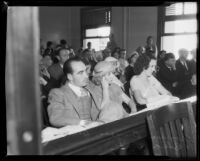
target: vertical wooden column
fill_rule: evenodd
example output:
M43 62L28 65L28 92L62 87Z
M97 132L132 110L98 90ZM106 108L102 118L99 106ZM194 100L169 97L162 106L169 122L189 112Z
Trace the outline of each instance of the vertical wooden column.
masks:
M10 154L21 155L19 154L28 155L41 154L41 117L40 100L39 77L39 34L38 11L38 7L8 7L7 16L7 35L6 58L6 75L5 79L6 87L6 101L7 123L7 140Z

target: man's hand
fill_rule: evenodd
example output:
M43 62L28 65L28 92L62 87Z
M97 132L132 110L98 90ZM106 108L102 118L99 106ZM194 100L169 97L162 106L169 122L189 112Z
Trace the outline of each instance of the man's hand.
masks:
M194 87L197 83L196 84L197 79L196 81L197 77L196 79L196 74L193 74L191 79L191 83Z
M179 82L175 82L172 84L173 87L177 87L178 83Z

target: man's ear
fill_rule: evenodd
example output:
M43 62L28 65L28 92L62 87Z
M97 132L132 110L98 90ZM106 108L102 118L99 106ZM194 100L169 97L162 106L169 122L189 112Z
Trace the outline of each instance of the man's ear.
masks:
M71 81L72 81L73 77L72 79L72 74L68 73L67 76L68 80Z

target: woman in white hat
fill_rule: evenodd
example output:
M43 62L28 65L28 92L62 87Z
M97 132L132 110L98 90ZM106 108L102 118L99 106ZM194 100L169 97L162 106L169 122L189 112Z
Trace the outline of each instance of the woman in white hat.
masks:
M115 70L115 66L110 62L102 61L97 64L94 69L93 76L93 82L100 88L102 92L101 103L101 111L98 119L106 123L120 119L124 118L124 117L128 116L128 114L124 109L121 102L125 102L130 108L132 113L136 112L136 106L134 102L124 93L121 87L122 87L122 83L117 79L113 73Z

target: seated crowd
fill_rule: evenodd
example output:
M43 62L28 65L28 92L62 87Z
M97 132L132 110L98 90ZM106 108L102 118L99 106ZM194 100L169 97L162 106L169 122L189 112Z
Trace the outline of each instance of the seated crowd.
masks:
M102 51L95 52L90 41L85 49L80 48L76 54L73 49L69 46L65 40L61 40L59 45L53 47L53 43L49 41L45 50L41 50L40 71L40 76L41 96L44 114L44 126L62 127L68 125L85 125L95 121L101 124L110 122L127 117L130 113L134 113L144 108L153 107L156 102L168 101L173 101L186 98L196 94L196 50L191 50L192 59L188 60L189 51L182 49L178 50L180 59L176 60L174 54L163 51L158 51L152 36L147 37L146 46L140 46L132 53L127 57L126 50L118 47L113 48L112 43L109 42L106 48Z

